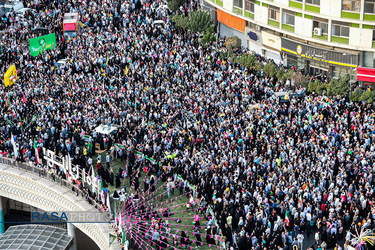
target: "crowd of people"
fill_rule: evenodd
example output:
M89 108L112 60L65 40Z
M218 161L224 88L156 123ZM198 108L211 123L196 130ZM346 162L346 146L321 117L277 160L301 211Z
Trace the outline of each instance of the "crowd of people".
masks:
M24 1L24 5L37 10L37 15L30 13L21 21L12 11L1 18L0 35L3 49L0 66L2 76L11 64L16 66L19 79L12 87L0 87L1 106L0 137L1 156L15 157L10 137L14 136L20 153L16 160L37 164L35 147L41 160L44 146L60 156L70 154L81 168L92 166L92 157L95 153L95 147L82 150L82 135L92 135L95 140L110 149L115 142L124 145L120 156L128 170L127 178L136 178L133 173L136 164L135 149L168 167L165 179L177 173L197 187L197 198L204 198L212 206L228 247L235 249L291 249L294 245L301 249L311 247L324 249L331 248L342 249L353 236L355 225L373 229L375 216L374 175L375 155L374 151L375 123L374 111L370 105L359 103L350 103L347 98L305 95L305 89L299 86L297 90L301 95L289 98L288 102L282 102L273 95L277 91L288 91L289 86L254 69L243 69L229 58L221 61L218 50L226 50L223 39L219 39L218 46L203 47L199 42L199 35L182 32L175 28L165 4L159 0L51 1ZM48 50L36 57L30 56L28 40L39 35L37 28L45 28L56 34L57 48ZM76 38L64 37L62 27L63 13L79 12L82 31ZM93 129L101 124L117 124L122 128L112 135L93 134ZM100 175L108 176L111 184L118 186L122 170L115 174L102 160ZM179 12L188 16L190 11L199 8L198 0L180 7ZM55 66L59 59L67 59L65 64ZM258 56L259 62L271 63L265 58ZM248 49L240 48L239 53L251 53ZM310 238L314 239L311 246L304 243ZM154 24L154 20L163 20L162 24ZM176 156L167 159L166 152ZM155 173L162 170L155 164Z

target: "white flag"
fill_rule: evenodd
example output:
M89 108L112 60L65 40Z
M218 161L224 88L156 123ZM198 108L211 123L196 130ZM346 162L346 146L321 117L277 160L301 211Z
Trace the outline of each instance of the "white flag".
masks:
M18 156L18 149L16 144L14 138L13 134L11 134L11 142L13 146L14 154L16 160Z
M111 213L110 201L109 197L110 199L109 195L110 196L108 192L107 195L107 199L106 204L108 208L108 209L110 212Z

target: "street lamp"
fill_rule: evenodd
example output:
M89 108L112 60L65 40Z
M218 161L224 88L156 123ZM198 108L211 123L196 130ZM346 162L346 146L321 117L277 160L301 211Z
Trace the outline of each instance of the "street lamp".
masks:
M345 53L343 53L343 56L349 55L350 57L350 81L349 79L350 84L350 88L349 92L350 90L349 94L351 95L351 82L353 69L352 68L352 64L353 66L352 61L352 57L353 59L352 55Z
M215 12L216 10L217 15L220 16L220 13L215 9L211 7L204 4L204 0L202 0L201 5L202 6L207 8L211 10L209 11L213 11ZM216 49L218 49L219 31L219 26L218 22L219 23L217 19L218 19L216 16L217 23L217 27L216 42Z

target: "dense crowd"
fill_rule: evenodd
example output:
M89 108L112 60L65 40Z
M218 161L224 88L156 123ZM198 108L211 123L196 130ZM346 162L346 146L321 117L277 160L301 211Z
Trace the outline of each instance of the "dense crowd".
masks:
M221 230L229 246L238 249L291 249L294 245L307 250L306 237L315 239L314 247L344 249L336 243L351 239L354 225L362 225L368 229L374 226L375 213L373 176L375 123L372 106L350 103L343 97L305 96L303 87L297 87L298 96L290 96L288 102L282 102L273 95L277 91L288 91L290 86L253 69L244 69L229 59L221 60L215 46L205 48L200 45L198 34L182 33L174 28L167 10L160 1L131 0L127 1L43 1L24 2L25 6L38 10L36 15L28 13L22 21L12 13L1 17L0 35L4 51L1 57L0 70L2 76L13 63L17 68L19 78L15 85L8 88L1 86L0 156L14 155L10 137L14 134L20 153L17 160L35 164L35 145L42 160L43 147L53 150L59 156L70 154L81 168L88 168L95 164L100 172L110 171L110 166L91 161L96 148L83 149L82 135L93 135L94 141L109 149L116 142L126 147L119 153L128 171L127 176L132 178L136 164L135 149L166 166L165 181L176 173L180 174L198 189L198 199L203 197L213 208ZM30 56L28 40L39 35L37 28L45 28L56 33L57 49L47 51L35 58ZM81 34L73 39L63 36L62 25L63 13L78 12L83 26ZM101 124L118 124L122 128L112 135L93 133L94 128ZM194 1L180 8L179 12L189 15L190 10L199 8L198 3ZM120 173L109 173L109 183L119 186ZM218 39L219 50L225 50L224 40ZM59 59L68 59L63 66L55 66ZM174 153L176 157L167 159L165 152ZM258 56L259 62L268 63L266 58ZM155 25L153 20L164 20L163 24ZM155 173L161 171L157 165L153 165ZM240 53L251 53L245 49L239 49Z

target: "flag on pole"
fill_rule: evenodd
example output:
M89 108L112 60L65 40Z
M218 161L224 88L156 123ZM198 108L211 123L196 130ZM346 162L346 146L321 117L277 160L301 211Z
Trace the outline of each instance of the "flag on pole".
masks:
M23 93L23 102L26 103L27 103L27 100L26 100L24 92Z
M116 223L116 200L114 200L114 219Z
M37 119L38 115L38 113L35 113L32 118L31 120L31 124L35 123Z
M6 100L5 107L11 106L10 105L10 95L8 95L7 102Z
M109 234L109 245L110 245L116 240L116 236L112 234Z
M122 220L121 211L119 214L119 221L118 225L120 225L118 227L120 228L118 229L121 234L123 230L122 225Z
M107 199L106 204L108 208L108 209L110 212L111 213L110 201L109 197L110 199L109 195L110 196L108 192L107 195Z
M35 154L36 160L36 164L39 164L39 157L38 148L35 148Z
M125 74L128 75L129 70L127 66L125 68Z
M15 141L13 134L11 132L11 142L13 146L14 154L16 160L18 156L18 149L16 144Z
M122 231L122 244L125 244L125 231Z

